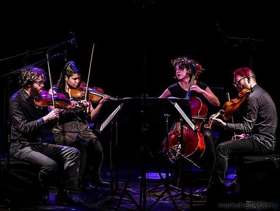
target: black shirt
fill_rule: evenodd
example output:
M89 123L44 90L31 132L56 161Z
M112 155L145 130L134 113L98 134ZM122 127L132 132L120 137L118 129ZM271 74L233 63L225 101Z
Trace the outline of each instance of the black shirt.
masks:
M182 88L179 84L178 82L176 83L175 83L169 86L168 89L173 97L182 98L186 98L187 94L187 91ZM200 87L201 89L206 90L206 89L208 86L204 83L200 81L197 81L196 85ZM196 96L203 99L204 98L203 95L198 93L194 91L191 91L191 96Z
M250 138L257 141L265 146L271 150L276 150L276 130L278 122L277 112L276 107L272 99L268 93L258 85L255 85L251 90L250 94L240 109L242 109L243 117L243 122L235 124L227 123L227 129L234 131L238 133L243 133L248 134Z
M44 122L45 121L41 118L48 113L47 107L43 108L37 108L32 97L28 95L25 89L22 88L14 94L10 99L9 104L10 114L12 123L11 132L11 142L17 141L17 140L25 142L36 142L40 141L39 134L40 136L40 129Z

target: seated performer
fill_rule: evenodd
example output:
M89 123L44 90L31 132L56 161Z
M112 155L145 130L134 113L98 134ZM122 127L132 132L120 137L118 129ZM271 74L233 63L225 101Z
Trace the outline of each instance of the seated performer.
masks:
M89 126L88 121L93 121L99 113L104 103L109 100L109 95L104 95L98 102L95 108L90 100L85 100L84 97L79 97L71 95L71 89L73 94L76 89L81 88L81 73L73 61L69 61L64 66L61 72L60 77L57 83L53 88L53 90L49 90L50 95L54 90L55 95L59 93L64 95L67 99L71 100L71 104L65 108L60 110L58 123L53 129L53 133L55 138L55 142L58 144L75 147L80 150L80 184L83 191L88 191L94 188L94 185L106 187L109 187L109 183L102 180L100 169L103 161L103 149L102 145L97 137ZM50 105L50 109L54 109L54 107Z
M207 104L216 107L220 107L220 102L216 95L212 91L206 84L194 77L197 72L200 71L201 66L195 61L189 58L185 57L178 57L171 61L172 66L174 67L175 73L175 78L179 81L169 86L158 98L164 98L173 97L189 99L191 104L193 101L193 105L191 105L191 109L195 109L196 102L200 102L197 106L200 106L205 110L201 117L192 115L194 122L198 122L199 133L202 133L202 138L198 137L199 139L203 139L203 145L204 150L199 159L194 162L203 169L207 175L209 177L213 167L215 159L215 146L216 140L212 133L211 129L201 127L206 117L207 113ZM174 130L175 125L174 123L170 130L170 132Z
M215 207L217 202L223 197L227 190L224 181L229 159L250 155L263 155L275 153L277 146L276 132L278 121L276 107L270 95L256 83L256 74L248 67L240 67L233 72L233 84L238 91L240 96L244 97L242 104L240 104L238 108L243 120L239 123L228 123L217 117L211 116L211 124L215 124L220 126L227 130L236 132L236 134L232 140L221 142L216 149L216 160L209 184L206 194L207 198L206 207L212 208ZM227 108L220 116L227 115Z
M44 87L45 78L46 80L44 69L32 66L22 70L19 76L19 82L22 88L12 95L9 102L10 114L12 123L11 132L10 157L31 163L40 166L39 177L39 181L42 188L42 204L49 204L48 185L52 176L56 174L59 166L63 166L63 173L61 182L56 197L56 203L66 205L79 205L83 203L83 201L77 197L73 197L70 191L73 190L77 190L78 184L79 157L80 153L75 147L67 147L60 145L50 144L41 142L40 135L40 128L44 126L47 122L57 119L59 115L58 109L55 109L49 112L47 108L37 108L35 102L41 100L41 93Z

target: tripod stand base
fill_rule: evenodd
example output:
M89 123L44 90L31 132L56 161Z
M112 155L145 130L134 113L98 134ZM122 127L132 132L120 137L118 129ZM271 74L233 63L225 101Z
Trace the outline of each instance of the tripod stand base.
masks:
M103 204L108 202L112 202L118 200L120 200L122 193L118 192L119 191L123 192L123 189L118 188L118 189L107 191L99 195L100 200L101 199L97 204L97 206L99 206ZM127 189L127 192L130 194L137 194L137 192L133 190L129 189ZM123 200L127 202L131 202L132 201L126 198L123 198Z
M161 186L154 187L149 189L148 192L150 192L157 189L164 188L166 189L166 187L165 185L161 185ZM156 191L152 193L156 196L161 196L164 192L168 193L167 192L166 190L164 191ZM175 186L169 185L169 190L174 189L178 191L182 190L181 189ZM167 194L166 198L168 196Z
M102 206L100 205L111 203L115 201L119 202L117 201L119 201L121 197L120 196L116 196L110 195L110 196L105 198L101 200L97 203L97 206ZM122 198L122 200L126 202L131 203L131 200L130 200L126 198Z

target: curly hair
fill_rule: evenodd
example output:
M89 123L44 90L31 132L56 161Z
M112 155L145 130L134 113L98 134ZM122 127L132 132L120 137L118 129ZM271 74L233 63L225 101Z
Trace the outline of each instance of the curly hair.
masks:
M189 57L182 56L184 57L179 57L175 59L171 60L171 63L174 68L178 67L183 70L184 68L188 68L186 69L191 70L192 73L194 73L200 68L200 64L193 60L188 58Z
M28 85L32 85L39 77L42 77L44 81L46 80L45 71L42 69L34 66L30 66L22 70L19 76L19 82L20 86L26 88Z

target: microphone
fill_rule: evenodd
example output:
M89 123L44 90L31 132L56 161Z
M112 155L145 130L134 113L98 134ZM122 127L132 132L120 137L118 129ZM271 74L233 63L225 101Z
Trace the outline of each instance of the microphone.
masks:
M74 32L70 32L67 34L71 35L72 38L70 39L70 43L76 47L74 48L78 48L77 41L76 43L76 38Z

